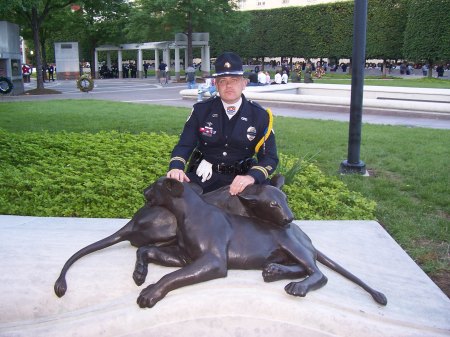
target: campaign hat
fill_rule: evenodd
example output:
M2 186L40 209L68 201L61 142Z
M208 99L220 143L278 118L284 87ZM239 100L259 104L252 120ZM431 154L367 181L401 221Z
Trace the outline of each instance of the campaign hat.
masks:
M235 53L231 52L225 52L218 57L215 62L215 72L212 77L229 76L243 76L244 72L243 69L243 65L240 56Z

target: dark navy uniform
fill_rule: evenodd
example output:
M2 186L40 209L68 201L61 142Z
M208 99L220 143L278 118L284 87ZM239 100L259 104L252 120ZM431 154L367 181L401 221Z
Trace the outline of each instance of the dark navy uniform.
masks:
M196 175L195 168L186 174L192 181L197 183L207 192L232 183L235 176L239 174L246 174L252 176L258 184L264 183L277 167L278 159L275 138L272 128L272 115L258 104L248 100L242 94L242 103L236 114L230 119L226 114L220 97L215 97L205 101L195 104L191 114L188 119L179 140L172 153L169 169L184 169L194 149L200 150L202 158L213 164L213 173L211 179L201 183L201 178ZM256 151L256 159L244 171L234 170L244 159L253 157Z

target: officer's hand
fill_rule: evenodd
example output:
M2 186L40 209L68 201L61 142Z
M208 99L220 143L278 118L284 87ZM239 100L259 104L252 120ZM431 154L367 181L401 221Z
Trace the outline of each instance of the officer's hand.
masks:
M167 177L170 178L175 179L181 182L190 182L190 180L187 176L183 170L177 169L172 169L167 173Z
M243 191L246 187L255 183L255 181L253 177L248 175L237 175L230 186L230 193L231 195L235 195Z

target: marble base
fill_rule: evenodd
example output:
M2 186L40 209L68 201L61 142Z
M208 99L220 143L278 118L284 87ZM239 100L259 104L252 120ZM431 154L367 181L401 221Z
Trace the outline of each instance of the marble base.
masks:
M11 216L0 216L0 337L139 336L177 337L220 336L331 336L362 337L377 336L427 337L450 336L450 301L383 229L376 221L298 221L299 226L310 236L315 246L376 289L383 292L388 297L388 305L384 307L379 305L362 289L325 267L320 267L329 280L325 287L309 294L304 298L296 298L285 293L284 288L288 281L264 283L260 271L231 270L227 277L175 290L151 309L140 309L135 302L141 289L174 269L151 265L146 284L137 288L132 279L136 249L125 242L87 256L73 265L67 274L68 289L65 297L59 298L53 293L53 286L65 261L80 248L112 233L126 223L126 219L47 218Z

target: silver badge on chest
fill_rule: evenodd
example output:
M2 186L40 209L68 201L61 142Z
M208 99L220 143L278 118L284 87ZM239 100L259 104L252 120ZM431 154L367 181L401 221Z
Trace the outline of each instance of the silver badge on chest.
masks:
M255 139L256 135L256 131L255 127L251 126L247 129L247 137L249 141L253 141Z

